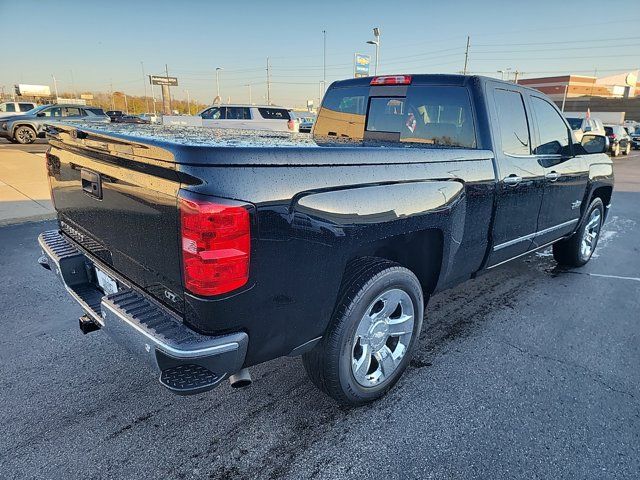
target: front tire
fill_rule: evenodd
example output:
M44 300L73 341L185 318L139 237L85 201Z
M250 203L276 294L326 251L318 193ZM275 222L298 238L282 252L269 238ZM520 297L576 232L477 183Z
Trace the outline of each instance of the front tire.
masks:
M595 198L591 203L585 214L577 231L570 237L553 244L553 254L556 261L561 265L573 267L580 267L586 264L590 259L597 245L604 219L604 204L600 198Z
M26 144L32 144L37 137L37 135L34 129L28 126L18 126L15 131L13 137L17 143L25 145Z
M411 271L395 263L382 259L369 257L358 260L350 265L345 275L333 317L320 344L311 351L303 355L303 364L310 378L317 387L342 404L353 406L359 406L379 399L397 382L409 363L421 330L424 304L420 282Z

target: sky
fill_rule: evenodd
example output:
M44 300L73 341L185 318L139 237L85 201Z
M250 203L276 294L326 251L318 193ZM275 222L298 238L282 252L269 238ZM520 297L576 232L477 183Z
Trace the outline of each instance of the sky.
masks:
M381 28L379 74L410 73L454 73L463 70L467 35L470 39L468 72L500 77L498 70L519 71L520 79L566 73L603 76L640 68L640 9L630 7L634 1L545 1L386 0L309 2L304 0L240 1L141 0L73 1L0 0L0 18L22 20L2 22L0 37L3 47L0 83L8 93L15 83L51 85L55 74L59 91L122 91L131 95L142 95L145 88L143 69L146 74L164 74L166 63L170 75L178 78L179 86L171 89L173 98L191 98L210 105L216 94L216 67L223 68L219 72L221 98L244 104L249 101L249 84L253 103L265 102L267 57L271 58L271 102L289 107L304 106L309 99L317 103L323 77L323 29L326 33L326 83L352 77L354 53L374 55L375 47L365 42L373 38L372 26ZM608 12L625 12L616 19Z

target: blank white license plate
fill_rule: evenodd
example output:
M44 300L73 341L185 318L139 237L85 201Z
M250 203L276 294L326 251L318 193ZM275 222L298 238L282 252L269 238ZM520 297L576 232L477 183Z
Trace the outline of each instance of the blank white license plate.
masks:
M97 281L99 285L103 290L106 295L109 295L118 292L118 287L116 281L111 278L111 277L96 267L95 269Z

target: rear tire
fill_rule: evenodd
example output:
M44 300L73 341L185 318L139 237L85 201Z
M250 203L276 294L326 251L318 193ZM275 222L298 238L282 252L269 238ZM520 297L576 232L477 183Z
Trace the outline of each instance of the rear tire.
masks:
M395 263L380 258L366 257L357 260L350 264L345 274L334 313L323 339L313 350L303 355L303 364L313 384L343 405L358 406L374 401L383 396L399 379L410 360L421 330L424 310L424 302L420 282L411 271Z
M620 155L620 148L619 144L617 144L613 147L612 152L612 157L616 157Z
M573 267L580 267L586 264L590 259L597 245L604 219L604 204L600 198L595 198L591 203L586 211L578 229L571 237L558 242L553 245L553 254L556 261L561 265Z
M26 126L20 126L15 129L13 137L17 143L25 145L26 144L32 144L36 140L37 136L36 132L32 127Z
M629 155L631 150L631 148L630 144L627 144L627 145L623 153L625 155Z

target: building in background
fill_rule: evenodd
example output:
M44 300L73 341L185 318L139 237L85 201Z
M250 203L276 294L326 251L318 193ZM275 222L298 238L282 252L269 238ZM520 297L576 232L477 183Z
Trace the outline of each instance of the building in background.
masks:
M581 100L589 101L594 97L613 99L624 99L640 97L640 83L638 79L639 70L625 72L605 77L598 78L594 76L570 75L522 79L517 83L539 90L547 95L558 104L568 100L577 101Z

